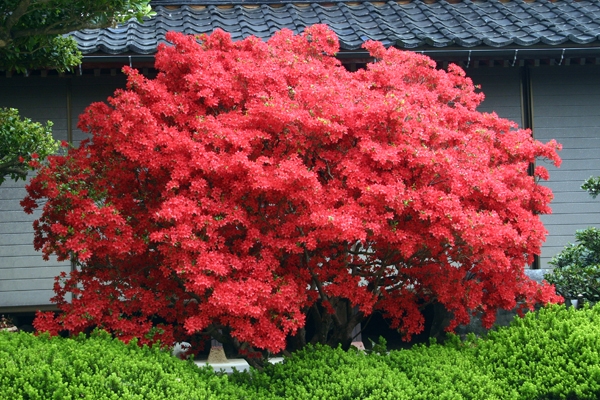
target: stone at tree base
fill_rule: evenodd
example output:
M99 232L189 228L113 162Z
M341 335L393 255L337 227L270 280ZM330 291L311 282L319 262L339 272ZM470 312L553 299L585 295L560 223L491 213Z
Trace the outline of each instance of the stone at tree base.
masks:
M207 363L212 364L217 364L226 363L228 360L225 354L225 352L223 346L211 346L211 348L208 356Z

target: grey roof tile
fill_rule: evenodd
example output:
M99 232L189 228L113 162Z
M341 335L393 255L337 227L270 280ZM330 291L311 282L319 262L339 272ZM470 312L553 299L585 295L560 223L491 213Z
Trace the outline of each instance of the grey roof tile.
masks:
M300 34L305 27L319 23L328 24L338 35L342 50L357 50L366 39L378 40L387 44L409 49L425 46L442 47L456 46L467 48L484 45L492 47L549 45L556 46L568 44L579 45L600 43L600 1L594 0L538 0L534 1L514 0L503 2L499 0L449 2L442 0L429 4L416 0L407 3L394 1L376 2L356 0L352 2L315 0L308 3L297 3L303 0L154 0L153 5L157 15L141 24L133 20L119 27L100 30L85 30L71 33L83 54L100 53L116 54L125 53L152 54L159 43L164 42L165 33L171 30L189 33L208 33L218 28L230 33L235 41L253 35L265 40L284 27Z
M587 35L584 33L580 33L582 34L574 35L570 35L568 36L569 40L575 43L580 44L587 44L597 40L597 37L592 35Z
M537 36L529 35L525 35L525 36L517 38L514 39L514 43L520 46L532 46L540 42L540 38Z

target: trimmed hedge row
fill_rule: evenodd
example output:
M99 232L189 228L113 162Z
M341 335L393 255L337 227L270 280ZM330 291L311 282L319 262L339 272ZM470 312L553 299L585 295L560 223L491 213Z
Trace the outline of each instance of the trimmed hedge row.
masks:
M443 345L417 346L409 350L392 351L386 354L365 354L321 347L309 348L295 354L283 364L272 365L260 373L233 375L232 380L254 390L264 398L316 399L321 398L346 399L495 399L551 400L556 399L600 399L600 306L580 310L554 305L514 320L510 327L501 328L480 339L471 336L463 343L454 335Z
M600 399L600 305L580 310L555 305L535 313L529 313L522 319L516 318L509 328L490 332L485 340L478 340L473 354L482 370L504 381L511 387L516 389L520 399Z
M61 339L25 334L0 333L0 398L23 399L341 399L600 399L600 306L581 310L567 309L563 306L551 306L514 321L510 327L491 332L487 337L479 339L472 336L462 343L455 335L443 345L416 346L410 350L361 352L315 346L297 352L280 364L269 365L263 371L239 372L229 376L215 373L209 368L198 368L191 362L181 361L158 349L124 344L102 332L93 334L90 338Z
M73 339L41 335L37 337L27 333L12 333L0 332L0 399L63 400L88 399L98 400L113 399L149 400L180 399L242 399L246 395L243 390L229 383L227 376L217 375L209 368L199 368L191 362L184 362L157 348L139 347L134 342L126 345L105 332L94 332L89 339L82 335Z
M447 399L499 399L516 398L514 391L503 382L499 382L481 370L470 353L450 346L434 345L428 347L420 346L411 350L392 351L387 355L346 352L339 348L335 349L319 346L302 350L296 353L283 364L270 365L263 372L248 374L234 374L231 378L233 382L255 390L256 398L273 399L341 399L345 400L364 399L416 400Z

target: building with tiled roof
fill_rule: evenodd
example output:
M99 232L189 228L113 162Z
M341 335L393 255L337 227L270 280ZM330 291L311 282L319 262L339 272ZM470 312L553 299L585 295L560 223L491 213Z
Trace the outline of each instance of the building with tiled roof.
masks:
M465 0L436 1L408 0L382 2L366 1L338 1L242 0L232 1L210 0L157 0L153 2L156 16L141 24L136 21L114 28L76 32L72 34L88 62L96 62L109 55L131 56L133 60L148 60L142 56L154 54L159 43L165 42L165 33L172 30L192 34L209 33L216 29L221 29L231 34L234 41L255 35L265 41L280 29L289 29L296 33L313 24L327 24L339 36L342 58L364 57L366 53L360 48L366 40L377 40L388 46L423 52L434 57L452 60L485 59L507 60L511 63L527 59L545 59L560 63L570 59L596 55L595 49L600 47L600 2L565 0L510 1L494 0L479 1Z
M590 225L600 226L600 202L592 200L579 188L583 180L600 172L600 2L595 0L424 0L369 1L211 0L156 0L152 3L156 15L142 23L133 20L115 28L75 32L71 34L84 55L83 63L71 73L58 74L54 71L29 71L24 75L7 73L0 76L0 106L18 107L22 114L41 121L53 120L56 138L78 142L84 135L76 128L78 115L93 101L103 100L125 82L120 70L123 65L130 65L152 75L153 56L159 43L164 42L165 33L172 30L192 34L209 33L218 28L230 33L235 41L253 35L266 40L283 27L299 33L307 26L319 23L328 25L339 36L341 48L338 57L351 70L369 61L368 54L360 47L367 39L378 40L386 45L424 53L438 61L441 68L452 62L462 66L475 83L480 84L486 98L480 110L495 112L533 130L535 137L543 141L554 138L563 144L561 169L550 168L551 180L547 183L555 192L552 215L543 216L549 235L538 265L546 269L550 258L568 242L574 240L574 232ZM71 268L67 263L45 262L33 248L32 217L24 214L18 203L25 195L23 185L6 182L0 189L0 310L26 310L48 306L54 275Z

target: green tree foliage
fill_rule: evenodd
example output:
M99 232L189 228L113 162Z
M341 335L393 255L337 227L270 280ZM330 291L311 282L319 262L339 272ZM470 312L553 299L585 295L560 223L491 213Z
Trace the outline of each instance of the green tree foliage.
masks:
M0 108L0 185L8 178L17 181L20 179L25 179L28 171L33 169L40 160L55 152L58 148L58 142L53 139L51 129L53 123L49 122L45 125L31 121L32 120L25 118L20 118L18 110L11 108Z
M142 17L152 14L148 0L2 0L0 4L0 70L15 70L22 73L25 69L42 68L54 68L58 70L64 70L80 62L81 56L73 39L60 35L76 30L110 27L134 17L141 21Z
M600 176L596 176L598 177L591 177L587 179L581 187L584 190L588 191L588 193L593 197L591 198L596 198L600 192Z

